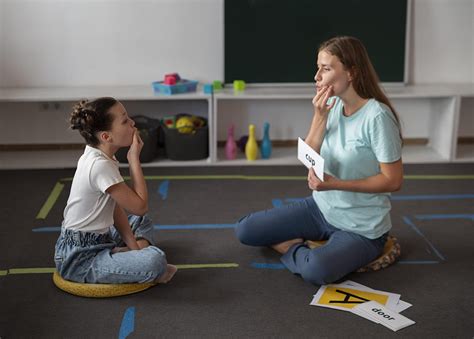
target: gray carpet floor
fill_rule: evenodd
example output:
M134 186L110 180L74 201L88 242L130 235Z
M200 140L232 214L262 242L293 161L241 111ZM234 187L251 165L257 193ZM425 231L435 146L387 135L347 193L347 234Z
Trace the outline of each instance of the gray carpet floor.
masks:
M165 338L188 337L215 338L296 338L395 337L472 338L474 334L474 203L474 164L405 165L406 178L402 190L393 195L392 232L401 242L402 253L398 263L378 272L350 274L347 278L375 289L401 294L401 299L414 305L402 313L417 324L395 332L350 313L308 305L318 288L279 267L279 255L268 248L247 247L238 242L230 225L246 214L310 195L305 179L306 171L301 166L278 167L255 167L145 168L145 175L154 177L147 181L150 195L150 216L156 225L160 247L166 252L169 262L177 264L205 264L236 263L239 267L181 269L169 284L157 286L138 294L108 299L90 299L72 296L59 290L53 285L50 273L41 273L34 269L53 267L54 247L69 191L73 170L0 171L2 191L0 210L0 338L121 338ZM43 220L36 218L57 182L64 183L63 189ZM300 176L299 180L270 180L275 176ZM241 175L233 178L196 177L194 176ZM17 274L15 269L33 268L31 273ZM268 176L267 180L256 180L245 176ZM169 179L170 175L190 177Z

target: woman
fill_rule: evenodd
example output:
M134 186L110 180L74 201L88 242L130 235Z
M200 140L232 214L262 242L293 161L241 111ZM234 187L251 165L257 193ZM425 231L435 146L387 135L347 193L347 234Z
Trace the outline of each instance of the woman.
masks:
M399 120L394 109L378 84L378 78L363 44L357 38L342 36L325 41L319 48L317 64L318 70L315 76L316 94L313 100L314 113L306 142L325 159L325 176L322 182L310 168L308 175L308 186L313 192L312 196L291 205L251 214L241 219L237 224L236 233L242 243L255 246L271 246L284 256L280 259L291 272L301 275L305 280L318 285L331 283L368 264L382 253L391 226L390 213L390 192L399 190L403 180L403 169L401 157L402 141ZM310 250L304 240L328 240L323 246Z
M114 98L106 97L89 102L83 101L75 105L70 118L71 128L78 130L87 143L84 154L80 157L72 183L70 194L64 214L61 232L56 244L55 253L55 262L59 275L68 280L86 283L143 283L147 282L166 283L171 279L177 270L175 266L167 264L165 254L154 244L152 223L145 215L148 208L148 193L139 158L143 143L138 132L123 105ZM114 156L118 148L130 146L127 156L130 168L131 186L126 185L119 172L118 163ZM133 214L127 217L125 210Z

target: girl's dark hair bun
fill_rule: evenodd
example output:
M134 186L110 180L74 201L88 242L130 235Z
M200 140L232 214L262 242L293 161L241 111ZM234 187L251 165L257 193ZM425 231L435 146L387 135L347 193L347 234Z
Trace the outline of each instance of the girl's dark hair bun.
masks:
M71 129L85 130L87 129L88 121L90 122L93 118L94 111L88 107L89 100L83 100L73 105L73 110L70 117L70 125Z
M70 117L69 121L71 129L78 130L85 140L87 144L94 146L98 145L99 141L96 136L96 133L100 131L106 131L110 130L112 122L112 117L109 113L109 109L118 101L116 99L109 97L103 97L92 101L82 100L74 105Z

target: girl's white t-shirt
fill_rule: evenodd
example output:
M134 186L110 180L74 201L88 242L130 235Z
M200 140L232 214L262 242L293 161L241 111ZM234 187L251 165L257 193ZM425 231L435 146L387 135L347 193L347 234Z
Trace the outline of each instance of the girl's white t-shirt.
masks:
M84 232L105 233L114 223L113 216L114 214L115 202L112 197L105 191L110 187L116 184L125 181L120 174L117 160L110 158L100 150L90 146L86 146L83 154L79 159L76 171L73 179L70 193L64 213L63 227Z

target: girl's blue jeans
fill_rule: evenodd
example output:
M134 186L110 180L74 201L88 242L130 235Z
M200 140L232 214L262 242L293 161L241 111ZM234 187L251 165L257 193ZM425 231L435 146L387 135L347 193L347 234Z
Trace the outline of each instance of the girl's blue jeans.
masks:
M66 280L84 283L141 283L152 282L158 277L165 272L167 263L165 253L155 246L152 221L145 216L130 215L128 219L135 237L146 239L151 245L143 249L111 254L112 248L126 246L115 228L111 227L109 232L102 234L69 230L63 227L55 247L55 262L58 273Z
M341 230L328 223L320 211L312 196L300 201L279 207L250 214L239 220L236 226L236 235L243 244L254 246L269 246L293 239L301 238L305 240L328 240L323 246L311 249L303 243L293 245L281 258L282 263L292 272L301 275L305 281L318 285L329 284L366 265L382 254L388 233L376 239L370 239L354 233Z

